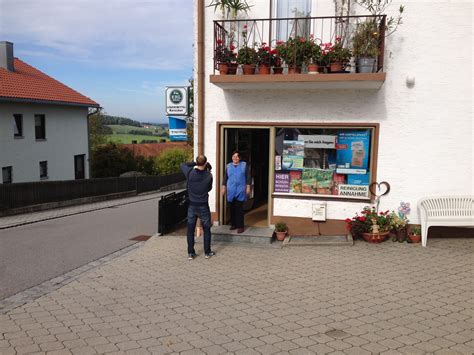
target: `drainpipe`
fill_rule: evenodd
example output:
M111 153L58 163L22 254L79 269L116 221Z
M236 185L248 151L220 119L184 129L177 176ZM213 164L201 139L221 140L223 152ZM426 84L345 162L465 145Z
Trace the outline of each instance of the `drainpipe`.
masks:
M204 23L205 15L204 17L205 5L204 0L198 0L197 7L197 26L198 30L197 39L197 61L198 59L197 68L198 110L198 140L197 144L198 150L198 154L204 154L204 130L205 126L204 121L204 87L205 83L204 72L205 67L204 64L204 49L205 28Z
M89 117L100 112L101 108L100 106L95 108L97 109L96 110L87 114L87 132L88 152L88 160L87 158L88 164L88 177L90 180L91 176L91 151L90 138L90 134Z

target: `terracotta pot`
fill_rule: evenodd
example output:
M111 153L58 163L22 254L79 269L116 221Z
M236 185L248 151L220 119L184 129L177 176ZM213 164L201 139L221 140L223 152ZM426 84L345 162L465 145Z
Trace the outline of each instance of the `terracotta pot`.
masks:
M238 64L236 63L229 63L228 66L228 70L227 74L230 75L235 75L237 71Z
M260 65L259 68L259 74L264 75L269 75L270 73L270 67L266 65Z
M278 241L283 241L285 239L287 231L281 232L275 231L276 236Z
M283 72L283 67L273 67L273 74L282 74Z
M318 74L319 72L319 68L318 64L309 64L308 67L308 74Z
M253 65L242 65L242 70L244 75L251 75L255 74L255 69L257 68Z
M362 237L369 243L380 243L384 241L387 237L389 234L388 230L387 232L382 232L374 234L372 233L362 233Z
M220 75L226 75L228 74L229 64L230 63L219 63L218 66Z
M301 67L296 67L292 66L290 67L289 65L288 70L288 74L297 74L301 73Z
M343 70L343 66L341 62L332 62L330 65L330 72L333 73L342 72Z
M419 243L421 240L421 235L419 235L409 234L408 236L411 242L414 243Z

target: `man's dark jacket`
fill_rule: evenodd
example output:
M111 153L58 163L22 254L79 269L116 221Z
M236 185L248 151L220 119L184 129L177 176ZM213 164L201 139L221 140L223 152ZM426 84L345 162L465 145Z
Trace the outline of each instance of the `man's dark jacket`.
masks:
M212 174L207 170L209 169L203 170L195 169L196 164L197 163L193 162L188 163L181 163L181 169L187 179L188 198L191 205L199 206L203 206L208 205L209 192L212 188L213 179Z

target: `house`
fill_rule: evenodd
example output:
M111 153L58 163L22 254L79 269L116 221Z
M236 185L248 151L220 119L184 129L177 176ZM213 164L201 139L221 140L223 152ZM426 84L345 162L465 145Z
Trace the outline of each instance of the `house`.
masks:
M0 167L2 171L0 183L13 183L49 180L67 180L89 178L89 173L88 108L100 108L98 103L68 87L21 60L13 56L13 43L2 41L0 45Z
M253 182L252 202L246 218L255 213L259 213L261 225L271 226L280 221L287 222L292 235L339 235L346 232L344 220L369 205L379 204L380 211L397 210L401 201L411 203L410 223L420 223L416 205L420 197L443 194L473 194L472 67L472 2L439 1L431 3L393 1L385 15L368 17L369 13L352 1L350 9L344 8L348 2L337 0L300 1L280 0L247 1L253 7L234 18L200 0L195 7L196 37L195 82L197 86L195 93L195 151L204 153L215 168L215 181L209 202L214 222L227 225L229 220L225 200L220 192L225 166L231 159L231 152L236 148L250 165ZM243 75L241 68L219 73L220 63L233 56L223 49L239 54L251 48L269 47L269 51L282 57L285 50L278 51L277 44L288 45L290 38L306 43L313 41L329 52L339 41L344 47L352 50L356 30L371 20L376 26L371 35L377 38L373 63L369 70L356 69L355 57L350 58L350 66L332 71L322 55L319 59L320 68L312 74L307 73L307 64L302 64L302 73L288 74L289 67L296 63L296 55L283 60L284 74L276 74L277 62L270 74L264 75L263 69L257 69L257 74ZM388 37L387 19L396 17L399 6L404 3L403 23Z

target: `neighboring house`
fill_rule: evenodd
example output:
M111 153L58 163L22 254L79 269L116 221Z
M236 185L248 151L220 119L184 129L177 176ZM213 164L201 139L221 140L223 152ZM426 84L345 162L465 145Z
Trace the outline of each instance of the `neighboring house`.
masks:
M120 146L124 147L132 151L136 155L141 155L147 158L150 157L156 157L162 154L165 150L174 149L189 150L192 148L185 142L165 142L161 143L153 143L131 144L121 144Z
M374 183L385 181L391 185L391 191L380 199L380 211L396 210L402 201L411 203L410 222L420 222L416 206L421 196L473 194L472 63L472 2L435 1L431 2L393 1L387 15L395 15L400 4L405 4L403 23L394 34L380 42L377 72L355 73L353 58L348 73L331 73L307 74L305 65L301 74L261 75L242 75L240 67L235 75L220 75L217 55L230 57L220 46L235 47L234 54L246 45L266 43L274 49L277 42L296 36L328 43L346 35L342 40L350 47L357 21L364 22L365 18L334 17L340 0L275 0L247 1L252 6L247 14L239 13L239 21L223 20L219 8L207 7L208 1L199 0L196 6L195 113L195 151L204 153L215 168L214 186L209 200L214 221L227 225L226 202L220 191L225 166L230 160L232 151L238 148L251 167L253 182L253 207L258 206L264 225L270 226L280 221L287 222L292 235L342 234L346 232L344 220L376 201L368 186L376 190ZM321 203L326 204L326 222L313 222L313 208L318 209ZM369 15L352 1L350 15ZM306 17L295 20L295 9ZM383 34L383 17L376 21ZM347 33L344 24L350 24Z
M89 108L98 108L99 104L45 74L17 58L13 57L13 43L0 41L0 168L2 172L0 183L14 183L47 180L60 180L83 179L89 177L89 163L88 122L87 117Z

